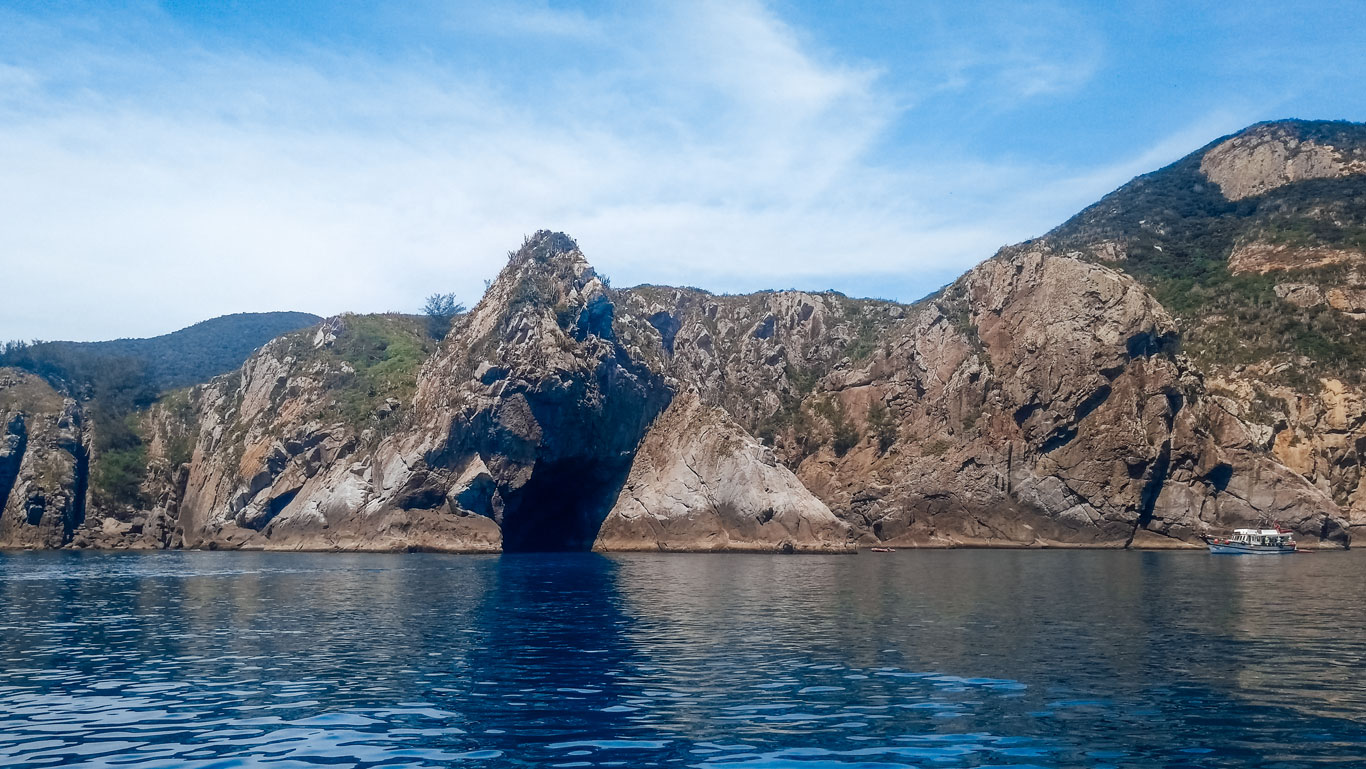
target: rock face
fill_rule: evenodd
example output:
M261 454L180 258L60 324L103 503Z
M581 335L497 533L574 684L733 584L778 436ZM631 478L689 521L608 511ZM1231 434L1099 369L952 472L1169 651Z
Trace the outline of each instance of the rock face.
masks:
M743 550L792 552L827 551L848 540L849 529L785 467L778 463L771 450L758 443L718 408L705 406L695 391L680 395L651 427L640 446L625 485L599 531L593 548L608 551L649 550Z
M1298 271L1340 265L1359 267L1366 265L1366 253L1356 249L1334 248L1319 246L1298 246L1254 241L1239 244L1229 256L1229 270L1234 273L1253 273L1264 275L1268 273Z
M140 490L145 509L106 509L86 502L90 436L81 409L27 374L0 374L0 546L176 547L365 550L738 550L839 552L858 545L1197 547L1203 534L1273 519L1291 527L1306 545L1340 546L1366 527L1366 345L1366 126L1294 122L1256 126L1123 187L1040 240L1005 249L937 294L912 305L793 290L730 297L671 287L609 288L566 235L540 231L515 252L478 305L435 341L413 317L344 315L265 344L238 371L169 395L139 417L148 467Z
M501 529L503 550L589 549L630 469L632 458L650 422L669 403L673 392L659 373L634 356L615 338L615 308L605 286L567 236L541 232L518 252L473 312L459 321L440 351L423 370L416 398L417 417L425 429L402 449L409 471L399 490L400 498L448 499L451 506L491 518Z
M1357 174L1366 174L1366 155L1357 148L1345 148L1310 138L1284 124L1267 123L1243 132L1221 143L1204 153L1200 166L1205 175L1216 184L1229 200L1239 200L1261 194L1284 185L1305 180L1335 178Z
M978 267L935 298L911 307L794 292L730 298L650 287L626 291L638 343L680 380L695 382L704 401L735 415L742 425L773 443L776 456L795 469L799 479L869 544L912 546L996 545L1193 546L1203 533L1270 516L1294 526L1304 541L1345 542L1344 521L1329 498L1255 446L1245 428L1208 398L1192 364L1177 354L1177 325L1136 281L1112 270L1040 249L1011 249Z
M397 403L391 393L410 392L420 357L393 375L407 381L407 387L391 387L381 373L394 364L393 350L420 343L417 324L398 319L345 316L327 321L315 332L278 338L251 358L238 377L223 377L193 392L196 442L177 519L186 546L285 549L392 550L397 549L498 550L497 527L485 520L455 515L434 505L385 505L386 491L394 491L392 477L406 468L395 460L394 434L412 422L411 404Z
M1219 403L1248 425L1253 445L1267 449L1286 467L1310 481L1316 488L1331 496L1341 509L1353 538L1366 534L1366 476L1363 472L1363 454L1366 450L1366 398L1360 389L1334 379L1322 380L1317 391L1306 394L1295 388L1276 384L1275 372L1263 364L1211 378L1210 389L1219 394Z
M284 549L428 549L452 551L586 550L594 546L627 481L662 469L654 464L634 466L639 450L664 438L645 439L651 424L673 424L678 417L656 420L673 400L678 386L658 364L618 340L614 299L569 238L543 231L524 244L473 311L459 319L442 343L408 371L391 371L401 385L376 378L376 371L391 372L389 350L423 344L419 332L392 319L376 332L376 319L345 316L327 321L313 334L285 336L265 346L240 371L191 391L189 421L160 415L158 431L170 444L182 429L193 436L194 450L182 482L169 477L162 485L167 512L185 546ZM650 543L661 549L765 549L838 550L847 546L847 528L723 413L707 410L708 438L693 447L709 461L705 498L726 501L719 507L685 506L652 515L665 526ZM751 510L757 492L744 486L757 478L787 495L782 502ZM721 540L698 532L696 520L722 521ZM385 346L376 363L357 353L374 348L376 339ZM703 412L674 409L698 424Z
M240 371L161 402L144 417L150 468L143 490L151 508L135 518L97 513L82 525L74 512L42 545L296 549L842 551L857 545L1187 547L1208 531L1274 516L1309 543L1346 544L1349 524L1328 494L1279 461L1253 420L1224 405L1177 349L1178 325L1136 281L1110 268L1059 254L1046 244L1005 250L930 299L912 306L795 291L722 298L687 288L608 289L568 237L542 231L517 251L479 304L435 344L413 318L346 315L266 344ZM15 427L6 446L21 447L29 434Z
M1250 445L1272 455L1334 500L1353 531L1366 528L1366 495L1359 494L1366 426L1354 413L1366 387L1366 206L1366 126L1354 123L1286 121L1258 125L1216 142L1165 169L1137 178L1049 234L1043 241L1055 250L1106 263L1117 249L1126 255L1117 265L1137 278L1166 305L1178 310L1182 347L1208 379L1208 391L1220 408L1245 425Z
M84 522L88 453L88 435L81 412L74 401L63 398L43 381L29 374L11 369L0 369L0 547L58 548L71 541L74 530Z

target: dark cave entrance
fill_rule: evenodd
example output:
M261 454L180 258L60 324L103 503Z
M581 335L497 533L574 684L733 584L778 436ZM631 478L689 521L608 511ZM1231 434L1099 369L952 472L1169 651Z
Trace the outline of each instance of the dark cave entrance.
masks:
M616 463L605 463L597 458L576 457L550 462L538 462L529 481L508 504L502 516L503 552L587 552L591 550L602 524L620 492L630 468L630 458Z

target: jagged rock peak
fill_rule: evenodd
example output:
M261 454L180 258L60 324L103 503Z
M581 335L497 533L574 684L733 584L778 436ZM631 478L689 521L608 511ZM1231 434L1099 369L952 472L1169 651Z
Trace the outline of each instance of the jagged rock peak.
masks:
M531 303L546 308L562 302L573 302L601 292L606 286L572 238L563 233L540 230L525 240L521 248L509 254L509 261L490 288L489 295L496 300L511 305Z
M591 335L610 340L613 310L605 282L599 278L572 238L562 233L540 230L525 240L521 248L509 254L509 260L471 313L462 320L463 334L453 335L469 340L524 339L531 328L556 326L579 340ZM547 333L533 335L543 339Z
M532 235L526 238L522 246L518 251L514 252L513 259L532 259L540 261L547 261L558 256L578 255L579 260L583 258L576 241L565 233L546 230L539 230Z
M490 288L490 293L515 303L529 301L553 304L555 300L564 300L563 294L584 290L599 277L573 239L564 233L540 230L525 239L522 246L509 254L508 262ZM504 297L504 292L494 292L501 284L510 284L504 288L520 288L520 294L515 291Z

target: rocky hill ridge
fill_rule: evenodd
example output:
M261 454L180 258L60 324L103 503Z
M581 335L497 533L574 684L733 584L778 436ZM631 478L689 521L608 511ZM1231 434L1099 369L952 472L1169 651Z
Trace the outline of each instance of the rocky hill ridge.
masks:
M911 305L792 290L731 297L657 285L612 290L565 234L538 231L517 250L483 299L437 343L410 317L345 315L271 341L236 372L164 398L139 418L148 453L138 507L32 505L33 470L8 471L67 445L71 472L46 474L56 498L82 499L80 463L90 444L77 403L3 397L23 376L0 381L0 411L10 436L0 450L0 484L11 484L0 532L4 546L189 547L493 551L558 549L843 551L862 545L1192 547L1206 533L1271 518L1290 526L1307 545L1344 546L1362 517L1358 452L1366 416L1352 368L1357 321L1350 304L1361 176L1355 126L1293 123L1256 126L1122 188L1040 240L1005 249L932 297ZM1248 266L1259 243L1294 252L1291 268ZM1263 306L1304 311L1258 337ZM1278 379L1287 362L1301 374Z
M1295 528L1306 542L1346 543L1345 525L1328 497L1253 445L1241 425L1207 396L1197 372L1176 353L1175 323L1135 281L1113 270L1034 248L1008 249L934 297L913 307L793 291L732 298L654 287L613 291L600 280L568 237L541 231L515 253L484 299L420 362L387 387L348 349L377 319L347 315L269 343L237 373L193 389L180 406L160 405L147 415L158 460L181 435L194 445L187 462L154 461L147 495L160 501L149 514L88 520L69 534L77 545L456 550L622 549L839 551L876 543L904 545L1188 546L1208 530L1272 515ZM421 331L389 329L386 351Z

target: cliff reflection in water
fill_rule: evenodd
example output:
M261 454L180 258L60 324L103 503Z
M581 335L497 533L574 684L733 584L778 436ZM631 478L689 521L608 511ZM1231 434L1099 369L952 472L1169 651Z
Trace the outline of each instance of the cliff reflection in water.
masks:
M0 555L0 762L7 766L306 766L581 765L837 768L843 766L1248 766L1329 763L1366 752L1366 705L1358 673L1366 646L1366 613L1355 590L1366 562L1358 553L1252 561L1180 553L953 551L850 556L642 555L399 556L254 553L18 553Z

